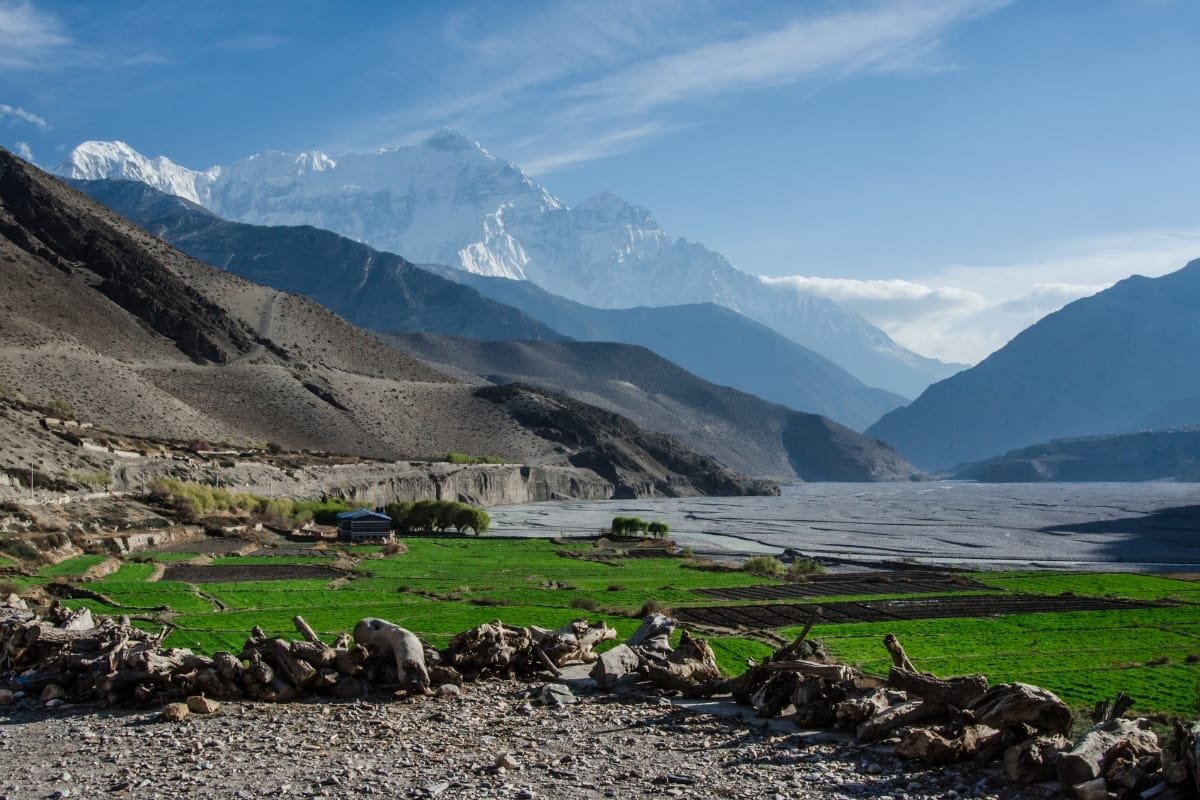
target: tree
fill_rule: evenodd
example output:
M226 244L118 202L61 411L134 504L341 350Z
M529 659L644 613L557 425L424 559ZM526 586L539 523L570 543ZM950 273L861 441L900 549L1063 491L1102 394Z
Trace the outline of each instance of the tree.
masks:
M432 500L420 500L413 504L407 515L408 526L410 530L419 530L432 533L437 513L438 501Z
M490 516L482 509L460 503L460 507L456 512L454 518L454 525L460 533L465 529L469 529L477 535L486 531L490 525Z
M659 521L653 521L649 523L648 530L650 534L656 538L666 538L669 532L669 527L665 522Z
M410 528L409 515L414 503L410 501L404 501L390 503L386 506L385 511L392 521L392 528L397 531L402 532L407 532Z

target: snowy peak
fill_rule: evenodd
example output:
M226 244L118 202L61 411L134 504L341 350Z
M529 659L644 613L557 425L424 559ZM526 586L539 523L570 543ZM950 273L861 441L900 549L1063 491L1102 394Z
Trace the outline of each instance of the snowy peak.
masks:
M460 152L472 150L477 150L486 154L486 150L478 143L469 139L456 130L449 128L441 128L424 140L422 146L428 149L441 150L451 152Z
M733 309L824 355L869 385L911 397L954 370L901 348L876 326L828 301L769 284L736 268L720 254L697 243L670 238L647 209L630 204L612 192L601 192L572 209L519 169L455 130L442 128L417 145L335 156L314 150L302 153L264 152L227 166L196 172L162 157L149 159L122 142L85 142L57 171L71 178L136 180L197 203L227 220L260 225L314 225L418 263L445 264L479 275L528 280L557 295L602 309L712 302Z
M162 156L154 159L147 158L123 141L87 141L75 148L55 172L66 177L80 179L116 179L140 181L160 190L203 204L202 196L207 186L220 172L220 167L201 172L181 166Z

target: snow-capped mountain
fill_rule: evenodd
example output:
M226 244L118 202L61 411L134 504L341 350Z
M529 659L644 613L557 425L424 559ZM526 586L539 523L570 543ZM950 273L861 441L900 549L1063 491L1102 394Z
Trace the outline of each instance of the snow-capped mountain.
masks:
M714 302L745 314L829 358L866 383L911 397L956 369L902 348L878 328L827 299L805 295L790 287L769 284L732 266L723 256L697 243L669 237L649 212L606 191L571 209L516 167L453 131L441 130L417 146L388 148L372 153L331 157L317 151L295 154L268 151L232 164L196 172L161 157L149 160L122 142L84 142L56 171L67 177L85 179L134 179L193 201L230 220L262 225L309 225L333 231L419 263L447 264L480 275L529 280L549 291L587 305L608 308Z

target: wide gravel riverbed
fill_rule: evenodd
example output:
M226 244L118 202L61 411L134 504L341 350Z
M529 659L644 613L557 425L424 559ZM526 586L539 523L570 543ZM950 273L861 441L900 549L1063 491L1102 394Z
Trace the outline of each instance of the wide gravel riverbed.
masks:
M863 562L885 559L916 559L926 563L1004 568L1031 567L1141 571L1200 571L1200 484L1154 483L1132 484L981 484L958 482L890 484L803 484L786 486L781 497L770 497L541 503L491 508L492 533L525 535L594 534L619 514L667 521L676 540L703 553L739 555L777 552L790 547L811 555Z

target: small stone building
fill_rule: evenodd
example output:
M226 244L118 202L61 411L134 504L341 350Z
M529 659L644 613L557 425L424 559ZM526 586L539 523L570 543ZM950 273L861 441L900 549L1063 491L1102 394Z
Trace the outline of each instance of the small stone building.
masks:
M337 531L339 540L356 543L375 542L387 542L393 539L391 528L391 518L384 513L362 509L357 509L337 514Z

